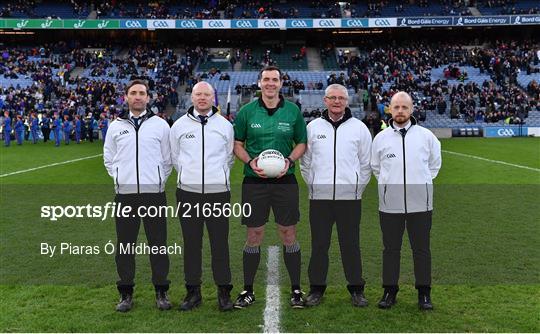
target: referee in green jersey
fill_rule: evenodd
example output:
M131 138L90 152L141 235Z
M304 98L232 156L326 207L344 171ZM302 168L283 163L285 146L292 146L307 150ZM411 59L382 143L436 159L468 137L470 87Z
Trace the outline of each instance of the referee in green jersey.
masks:
M235 134L234 154L244 162L244 178L242 186L242 203L251 205L251 215L242 217L242 224L247 226L247 239L243 252L244 290L235 301L235 308L243 308L252 304L255 300L253 284L260 260L260 246L263 240L264 228L269 216L270 208L272 208L283 245L284 261L291 279L291 307L296 308L304 308L304 302L300 286L301 258L300 247L296 239L296 225L299 220L299 195L298 184L294 174L295 162L302 156L306 149L307 136L306 125L299 109L295 104L285 100L279 93L282 86L282 74L278 67L269 66L261 70L258 78L262 97L241 108L236 118L234 126ZM275 178L268 178L257 164L259 154L266 149L278 150L287 158L284 170Z

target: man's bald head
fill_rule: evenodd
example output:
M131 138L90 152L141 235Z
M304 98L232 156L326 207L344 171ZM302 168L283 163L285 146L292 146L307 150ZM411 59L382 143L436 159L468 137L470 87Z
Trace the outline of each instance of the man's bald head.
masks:
M390 113L391 111L393 121L398 125L402 125L406 124L409 120L413 111L413 101L410 95L406 92L400 91L393 95L390 104Z
M191 98L194 108L200 113L206 115L211 109L213 105L215 92L212 86L207 82L201 81L194 86L192 91Z
M399 91L392 96L390 104L392 104L393 103L395 99L404 99L409 102L411 106L411 108L413 104L413 102L412 98L408 93L403 91Z
M200 89L206 88L210 89L213 95L215 93L214 89L212 86L212 85L205 81L201 81L194 85L192 92L194 92Z

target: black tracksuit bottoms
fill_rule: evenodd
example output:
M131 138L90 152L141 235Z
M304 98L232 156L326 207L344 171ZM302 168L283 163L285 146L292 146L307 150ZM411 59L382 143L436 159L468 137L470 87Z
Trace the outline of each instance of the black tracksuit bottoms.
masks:
M115 257L119 279L117 286L120 292L133 292L135 272L135 255L133 251L128 254L120 254L120 244L123 244L124 248L128 245L136 246L139 232L141 218L138 214L139 207L143 207L140 212L144 215L147 213L146 208L151 206L155 207L166 206L166 197L165 193L144 193L140 194L117 194L115 198L116 206L131 206L131 212L125 217L116 216L116 231L117 235L116 252ZM165 216L161 217L142 217L148 246L167 246L167 221ZM167 278L169 271L169 258L167 254L149 254L152 274L152 282L157 290L168 291L170 281Z
M389 213L379 212L384 248L383 253L383 287L397 286L399 281L400 267L400 253L405 226L407 228L408 236L413 255L415 282L415 287L429 287L431 284L431 263L430 240L430 233L432 222L432 211L408 213Z
M323 287L327 285L327 277L329 262L328 252L330 245L333 226L336 222L340 250L345 275L350 287L354 287L358 289L363 289L365 282L362 277L362 270L360 241L361 200L310 200L309 216L311 231L311 245L312 251L308 269L309 280L312 287L317 286Z
M204 227L205 222L209 237L211 256L211 265L215 284L219 286L229 285L231 282L231 273L229 259L229 248L228 244L229 228L229 217L218 210L213 210L214 204L218 204L222 211L225 204L230 204L230 192L212 193L201 194L177 189L176 196L180 206L179 215L183 237L184 246L183 250L184 268L184 274L186 286L198 286L201 284L202 270L202 254ZM202 209L204 205L211 205L212 211L208 218L204 216L206 211Z

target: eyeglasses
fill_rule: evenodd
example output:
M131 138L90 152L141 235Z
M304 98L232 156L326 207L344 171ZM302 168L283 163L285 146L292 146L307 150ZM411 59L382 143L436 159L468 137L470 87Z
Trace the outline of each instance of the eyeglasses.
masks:
M339 96L326 96L326 98L334 102L337 100L338 101L343 102L348 100L348 98L347 97Z

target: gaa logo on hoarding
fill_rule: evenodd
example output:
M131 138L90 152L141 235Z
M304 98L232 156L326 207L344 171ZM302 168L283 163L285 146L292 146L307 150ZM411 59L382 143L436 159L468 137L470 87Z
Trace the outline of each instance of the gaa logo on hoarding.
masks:
M346 26L349 27L363 27L364 25L362 21L363 20L346 20Z
M278 22L279 21L271 20L267 20L269 21L264 21L263 26L264 24L264 27L274 28L278 28L280 26Z
M219 21L209 21L208 26L214 28L224 28L224 26L223 22Z
M308 26L306 22L303 20L294 20L291 22L291 26L297 28L306 28Z
M125 26L128 28L141 28L143 27L140 21L136 20L129 20L125 22Z
M166 21L158 20L156 20L152 22L152 26L156 28L168 28L169 26L168 22Z
M515 134L513 130L511 129L499 129L497 132L498 136L514 136Z
M197 25L195 21L188 20L186 21L181 21L180 23L180 27L185 28L197 28Z
M389 20L385 19L377 19L373 22L375 22L375 26L391 26L391 24Z
M319 26L324 27L335 27L335 23L333 21L329 20L320 20L319 22Z
M251 22L246 20L242 20L240 21L236 21L235 23L235 27L242 28L253 28L253 26Z

